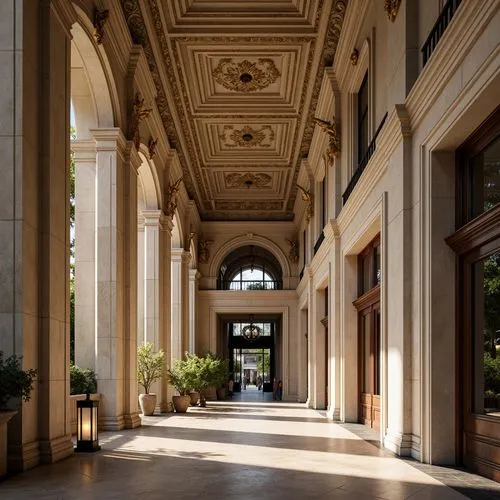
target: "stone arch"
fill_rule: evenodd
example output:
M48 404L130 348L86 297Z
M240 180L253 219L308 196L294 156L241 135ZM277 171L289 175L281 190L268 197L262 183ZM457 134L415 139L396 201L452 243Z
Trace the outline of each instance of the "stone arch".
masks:
M141 145L139 156L141 158L142 162L138 170L138 204L140 209L153 210L157 210L161 209L161 190L156 168L152 160L147 160L147 149L145 146Z
M291 271L290 266L285 254L278 245L268 238L258 235L246 236L248 235L241 235L230 240L221 246L215 254L211 262L209 275L213 277L217 275L221 265L228 254L239 247L249 245L261 246L273 254L276 258L281 266L283 279L291 276Z
M92 23L82 9L75 5L75 10L77 14L77 21L71 29L72 36L71 47L71 91L72 103L75 113L75 119L78 139L90 139L92 128L111 128L122 124L117 88L112 73L108 58L102 45L97 45L92 34L93 28Z

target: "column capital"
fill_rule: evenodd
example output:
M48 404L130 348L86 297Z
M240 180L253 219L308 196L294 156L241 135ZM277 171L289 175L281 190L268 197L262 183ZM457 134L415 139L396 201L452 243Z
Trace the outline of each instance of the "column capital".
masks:
M91 129L90 131L94 138L96 145L96 151L114 151L119 150L122 154L125 150L126 144L127 142L123 133L120 128L114 127L116 128L107 128Z
M171 251L171 260L180 263L182 260L182 255L184 251L182 248L172 248Z
M164 213L160 210L149 210L145 209L147 210L142 210L141 214L144 220L144 225L147 226L158 226L162 224L163 223L162 218Z
M192 257L190 252L188 251L183 250L181 255L182 261L182 263L187 264L189 264L191 260Z
M83 162L96 163L96 144L95 140L91 139L81 140L78 139L70 141L70 148L74 155L75 162Z
M189 269L189 277L190 281L198 281L201 277L202 276L198 269Z

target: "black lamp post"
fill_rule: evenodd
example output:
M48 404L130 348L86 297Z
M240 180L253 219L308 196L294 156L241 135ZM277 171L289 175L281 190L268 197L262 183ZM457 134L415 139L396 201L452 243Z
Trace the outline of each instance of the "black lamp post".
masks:
M98 439L98 413L99 401L90 400L90 394L87 394L85 400L77 401L77 445L74 451L81 452L94 452L100 450Z

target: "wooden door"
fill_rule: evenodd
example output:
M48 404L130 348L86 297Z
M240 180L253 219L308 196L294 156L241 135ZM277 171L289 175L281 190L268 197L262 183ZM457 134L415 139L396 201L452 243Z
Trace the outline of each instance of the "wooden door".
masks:
M358 374L360 395L359 406L359 421L364 424L377 430L380 429L380 315L379 289L377 288L354 302L358 309L358 330L359 334L358 341Z

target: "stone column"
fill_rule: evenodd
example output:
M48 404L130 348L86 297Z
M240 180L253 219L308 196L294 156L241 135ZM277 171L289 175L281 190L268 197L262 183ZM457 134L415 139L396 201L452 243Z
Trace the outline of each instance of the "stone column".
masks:
M189 337L188 348L187 350L191 353L196 353L196 302L198 287L198 282L200 275L197 269L190 269L189 272Z
M124 423L126 428L134 428L140 426L141 422L138 411L137 355L137 218L138 170L142 162L132 141L126 142L124 169L124 193L122 205L124 225L123 232L123 254L122 267L125 289L123 314L124 336L124 355L123 378L125 383L124 390Z
M72 7L61 1L40 1L38 21L40 32L38 47L41 65L38 95L41 100L39 104L39 152L40 172L37 180L40 195L39 204L39 282L32 282L30 286L39 288L38 382L39 387L38 406L39 413L38 426L40 457L42 462L51 463L72 454L73 448L71 438L69 400L69 230L69 123L70 96L69 78L63 78L69 74L71 45L69 28L75 19ZM32 72L24 71L24 79L29 79ZM27 248L26 259L35 258ZM25 338L25 342L35 342L33 338ZM35 365L35 359L23 360ZM33 35L26 33L26 38Z
M171 256L171 242L172 220L167 216L159 221L161 221L159 237L160 237L159 248L159 306L159 347L163 349L166 353L166 363L168 369L171 365L171 329L172 307L171 273L172 269ZM161 412L168 412L170 409L171 396L174 394L173 389L167 382L165 377L161 384L159 396Z
M182 359L183 353L183 347L182 343L183 335L183 328L182 299L183 295L182 290L182 257L184 250L175 248L171 250L171 343L170 360L172 365L175 360Z
M182 256L181 280L182 300L182 356L187 351L189 351L190 323L190 297L189 276L191 256L190 252L186 251L183 251Z
M73 140L70 145L74 154L75 172L75 293L75 361L78 366L95 370L95 229L95 220L96 160L96 145L94 140Z
M96 359L95 363L98 382L98 389L101 394L101 406L100 417L103 430L119 430L125 427L124 414L124 334L125 326L124 322L126 293L123 263L125 259L124 252L124 231L125 227L123 202L125 198L125 152L126 142L120 128L98 129L92 131L96 141L97 159L96 188L96 301Z
M138 299L137 314L137 339L139 345L145 341L144 328L144 293L145 284L144 271L145 237L144 218L141 211L138 215L137 236L137 251L138 259L137 278L138 282L137 295Z

